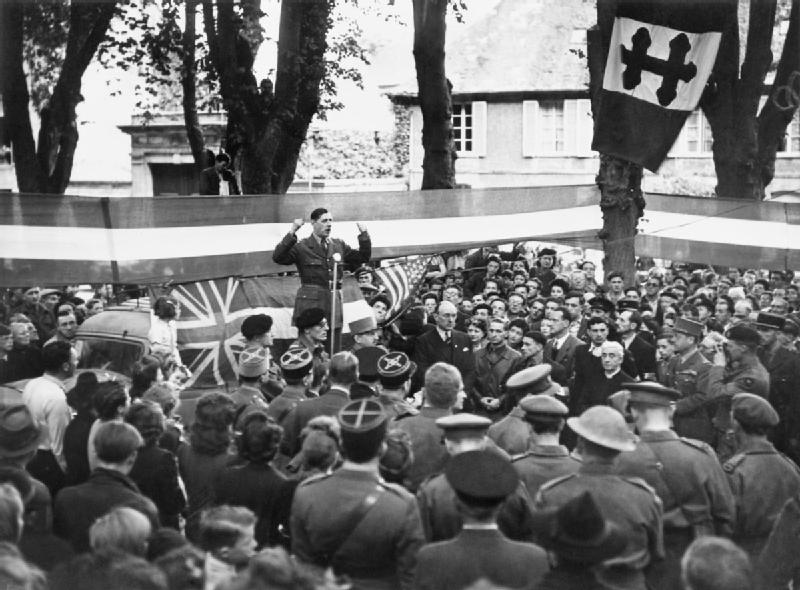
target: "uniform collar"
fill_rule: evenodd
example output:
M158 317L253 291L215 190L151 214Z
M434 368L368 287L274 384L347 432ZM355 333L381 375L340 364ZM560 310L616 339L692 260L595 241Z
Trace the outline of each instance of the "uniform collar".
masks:
M529 452L534 455L540 456L561 457L569 456L569 450L564 445L537 445L535 444L530 447Z
M777 453L777 451L772 443L767 440L759 439L755 439L747 442L739 451L741 453L768 454Z
M610 462L601 462L593 461L588 463L584 462L580 469L580 474L593 475L610 475L615 473L616 465L616 461Z
M640 433L640 439L645 442L659 442L673 440L677 440L679 437L673 430L663 430L655 431L645 430Z

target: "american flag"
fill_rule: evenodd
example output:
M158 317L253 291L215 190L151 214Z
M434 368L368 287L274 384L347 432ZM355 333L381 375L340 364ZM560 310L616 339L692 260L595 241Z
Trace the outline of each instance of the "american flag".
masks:
M376 269L375 274L377 281L382 284L391 302L391 306L387 313L384 324L390 324L408 307L409 299L414 296L422 285L431 256L424 256L416 259L411 262L400 263L382 268Z
M281 347L281 341L290 341L296 337L296 329L290 326L294 299L299 283L297 277L286 277L242 279L230 278L194 282L174 286L171 295L180 303L181 313L177 321L178 340L181 358L193 374L186 386L209 387L235 383L237 376L239 355L244 346L244 339L240 331L242 321L248 316L263 313L273 317L272 335L276 339L275 346Z

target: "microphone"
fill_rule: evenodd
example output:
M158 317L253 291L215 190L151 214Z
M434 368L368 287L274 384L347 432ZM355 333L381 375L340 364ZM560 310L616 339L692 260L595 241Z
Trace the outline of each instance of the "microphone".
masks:
M339 263L341 262L342 258L340 253L337 252L332 255L332 257L333 261L338 264Z

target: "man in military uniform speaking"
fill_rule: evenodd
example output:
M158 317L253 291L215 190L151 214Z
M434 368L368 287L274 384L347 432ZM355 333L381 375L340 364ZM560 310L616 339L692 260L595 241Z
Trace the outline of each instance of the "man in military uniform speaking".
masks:
M352 270L369 261L371 254L371 240L365 226L357 222L359 249L355 251L340 239L330 237L333 218L326 208L317 208L311 213L312 235L299 241L295 233L305 224L303 219L294 220L290 231L273 250L273 261L282 265L296 265L301 279L301 286L297 292L293 316L293 322L303 310L310 308L321 308L329 320L331 316L331 296L334 260L338 254L344 266ZM336 314L334 330L340 329L342 325L341 302L339 297Z
M389 418L379 402L373 399L360 399L349 403L341 409L338 415L341 431L343 465L333 473L306 480L297 487L291 510L292 551L300 560L323 568L332 567L337 575L346 575L353 581L352 590L379 590L400 588L404 590L412 588L417 553L424 541L419 512L415 498L399 485L384 482L379 475L378 465Z

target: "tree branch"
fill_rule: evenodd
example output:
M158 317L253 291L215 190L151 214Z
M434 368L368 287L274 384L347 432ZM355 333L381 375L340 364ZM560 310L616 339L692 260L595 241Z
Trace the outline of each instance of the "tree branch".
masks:
M207 167L206 159L204 138L197 113L196 90L196 58L195 54L196 32L196 16L197 0L185 0L184 12L185 18L185 28L182 38L182 54L183 69L181 73L181 81L183 93L182 100L185 128L195 164L200 169Z

